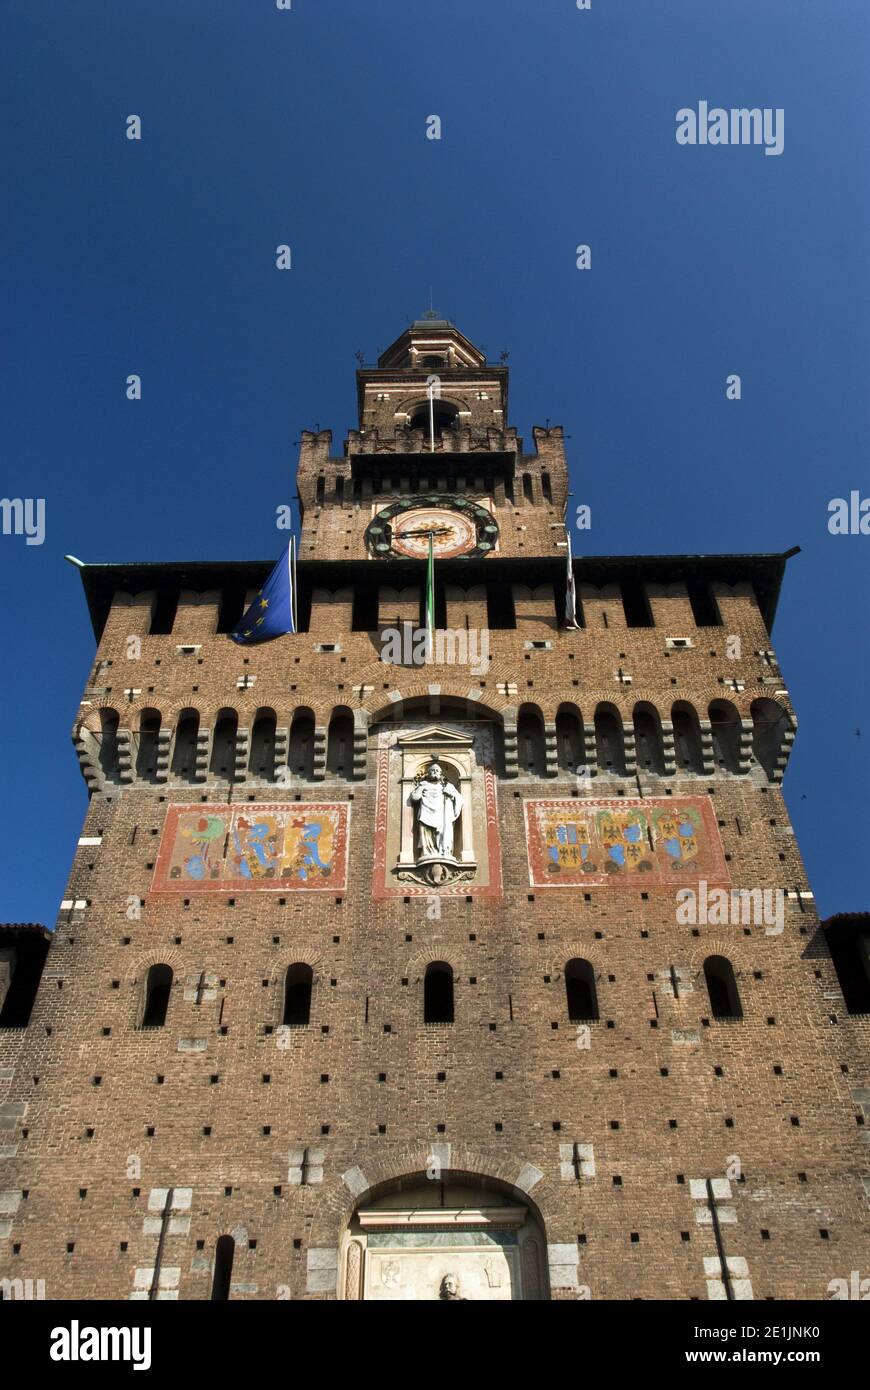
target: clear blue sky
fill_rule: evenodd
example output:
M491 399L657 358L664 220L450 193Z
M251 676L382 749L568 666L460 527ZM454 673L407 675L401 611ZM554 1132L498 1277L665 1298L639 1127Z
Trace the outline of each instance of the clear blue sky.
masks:
M0 125L3 131L2 308L7 327L2 393L2 495L46 499L45 544L2 535L3 919L54 922L87 799L68 734L95 649L78 576L62 555L95 561L271 558L279 549L274 508L290 499L299 429L331 426L338 444L355 417L354 351L373 359L429 301L493 356L510 350L512 421L526 437L547 417L566 426L576 499L593 507L592 553L804 550L789 564L774 639L801 724L784 789L822 914L869 907L867 805L870 741L867 585L870 538L827 533L829 499L870 490L870 260L868 246L870 6L863 0L595 0L587 13L570 0L297 0L286 13L269 0L5 0L0 11ZM678 147L675 111L699 103L785 109L785 152L771 158L758 147ZM725 376L740 373L744 399L725 401ZM592 271L575 269L576 244L592 245ZM293 271L274 269L278 244L292 246ZM142 402L124 398L130 372L143 377ZM143 118L142 142L124 138L129 113ZM443 119L441 142L424 138L429 114Z

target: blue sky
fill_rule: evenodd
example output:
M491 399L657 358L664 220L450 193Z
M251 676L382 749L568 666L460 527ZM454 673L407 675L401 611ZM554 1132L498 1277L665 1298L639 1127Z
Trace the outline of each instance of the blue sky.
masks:
M2 130L2 495L46 499L45 543L0 535L4 823L0 919L54 921L87 800L68 734L95 649L78 576L61 558L69 551L88 561L271 558L278 550L274 508L291 499L299 429L331 426L337 447L354 418L355 350L373 360L429 300L494 357L510 351L512 421L529 442L533 423L562 422L568 435L575 499L592 505L592 553L779 551L801 545L787 572L774 639L800 722L785 793L821 913L869 908L866 831L870 744L867 579L870 537L828 534L829 499L870 490L869 129L866 114L870 11L864 0L595 0L587 13L570 0L296 0L283 12L271 0L5 1L0 12L0 126ZM704 99L712 105L784 108L784 148L677 146L675 113ZM275 247L292 246L293 271L275 270ZM125 399L127 374L142 375L143 400ZM124 138L129 113L143 118L142 142ZM727 374L741 374L742 400L725 400ZM592 270L576 270L574 247L592 246ZM442 117L442 140L426 140L428 115Z

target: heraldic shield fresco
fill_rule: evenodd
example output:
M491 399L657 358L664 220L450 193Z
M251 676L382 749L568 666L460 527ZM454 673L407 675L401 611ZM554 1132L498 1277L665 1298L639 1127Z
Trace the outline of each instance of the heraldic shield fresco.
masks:
M169 808L156 863L152 891L193 893L219 890L340 891L346 888L350 806L337 803L295 803L286 805L177 805Z
M730 880L712 807L705 798L619 799L590 802L575 799L531 800L524 803L530 882L535 887L561 887L582 884L596 886L641 880L645 886L669 886L701 877L712 883L728 884Z

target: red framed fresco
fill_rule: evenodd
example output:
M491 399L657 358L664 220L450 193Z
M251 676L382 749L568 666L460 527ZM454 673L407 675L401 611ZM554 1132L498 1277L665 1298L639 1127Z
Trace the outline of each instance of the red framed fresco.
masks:
M620 798L596 801L575 799L529 800L524 802L529 878L533 887L609 886L680 887L684 882L701 879L724 886L731 882L711 801L702 797L642 798Z
M172 805L168 809L153 877L152 892L194 894L220 891L341 892L347 888L350 806L342 803L295 803L287 804L214 804Z

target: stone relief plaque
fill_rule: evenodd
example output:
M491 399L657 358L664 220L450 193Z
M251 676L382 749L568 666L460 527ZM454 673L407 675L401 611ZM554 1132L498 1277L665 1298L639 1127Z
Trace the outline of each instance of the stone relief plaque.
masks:
M508 1301L522 1298L522 1276L516 1232L451 1231L414 1233L382 1232L368 1237L364 1299L376 1301Z

